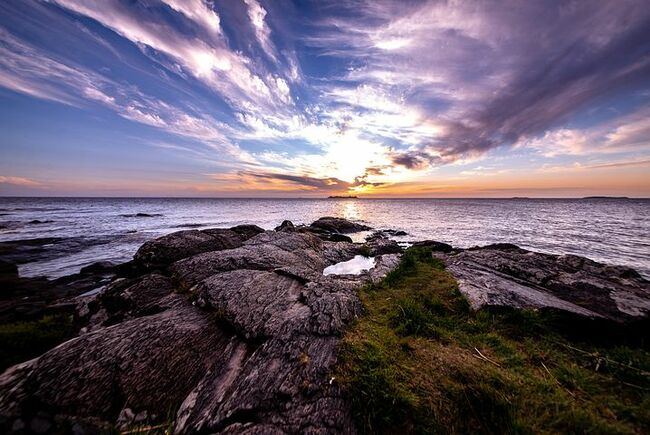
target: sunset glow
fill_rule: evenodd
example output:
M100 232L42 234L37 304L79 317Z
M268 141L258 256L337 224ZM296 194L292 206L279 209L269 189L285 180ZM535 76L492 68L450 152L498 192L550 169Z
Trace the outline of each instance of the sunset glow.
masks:
M390 1L296 2L168 0L145 2L70 0L11 0L0 3L0 150L0 195L324 197L333 194L385 197L564 197L598 195L650 196L650 9L645 1L605 2L489 2Z

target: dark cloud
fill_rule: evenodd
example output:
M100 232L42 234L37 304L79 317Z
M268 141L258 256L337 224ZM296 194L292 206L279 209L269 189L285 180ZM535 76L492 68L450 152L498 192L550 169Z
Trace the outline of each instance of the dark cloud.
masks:
M535 137L575 119L583 109L595 107L610 97L618 97L628 90L645 89L650 85L650 9L645 0L625 0L613 2L569 2L562 0L529 1L507 0L475 2L418 2L400 10L401 0L378 2L351 2L359 11L354 17L332 20L329 32L309 42L331 54L334 45L336 57L358 60L364 67L352 68L348 78L352 84L371 83L384 89L396 89L396 98L406 95L406 103L416 105L430 121L443 127L442 133L404 151L398 149L392 157L394 164L411 169L419 169L429 164L443 164L463 157L479 155L497 146L510 145L524 138ZM392 50L378 50L378 42L384 44L397 43Z
M323 190L335 190L346 189L352 186L352 184L336 178L320 178L287 174L269 173L263 173L247 171L241 171L239 175L251 177L261 180L266 180L271 181L276 180L287 181L303 187L320 189Z
M416 151L407 151L393 152L390 157L393 164L397 166L402 166L408 169L414 170L423 169L439 161L439 158L423 150L418 150Z
M365 186L370 186L377 187L385 185L387 183L375 182L370 182L366 179L368 175L360 176L355 178L354 182L348 182L332 177L321 178L302 175L298 175L274 173L246 171L240 171L239 175L245 177L251 177L260 180L274 181L276 180L289 182L301 187L310 189L314 189L327 192L332 191L340 191L347 190L354 187Z
M385 167L367 167L365 171L365 175L367 176L372 175L377 175L375 176L381 175L385 175Z
M462 121L446 122L447 134L424 148L440 151L442 158L460 156L469 153L481 153L499 145L515 143L523 137L535 136L566 122L581 109L602 99L628 89L643 87L650 81L650 15L646 11L643 18L631 20L629 25L622 24L607 41L591 41L586 37L595 33L575 35L574 27L593 26L592 32L611 27L608 22L617 23L625 13L625 7L610 11L613 15L586 12L575 22L563 22L567 27L560 27L555 35L547 35L546 50L535 50L517 59L519 65L506 85L491 98L485 100L479 108L467 114L467 118ZM403 162L413 164L405 157Z

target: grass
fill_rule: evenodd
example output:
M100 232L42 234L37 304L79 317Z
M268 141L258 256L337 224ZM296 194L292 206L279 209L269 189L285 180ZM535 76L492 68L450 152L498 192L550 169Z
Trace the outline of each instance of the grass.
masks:
M400 265L379 284L365 288L360 294L366 314L354 324L342 340L336 377L349 391L357 427L360 433L613 433L629 434L650 432L650 353L640 345L611 345L587 337L569 338L551 314L510 309L472 312L453 278L427 249L411 248L404 254Z
M67 314L58 314L56 315L47 315L37 320L15 322L11 323L0 324L0 372L13 365L38 356L71 337L73 333L72 317Z

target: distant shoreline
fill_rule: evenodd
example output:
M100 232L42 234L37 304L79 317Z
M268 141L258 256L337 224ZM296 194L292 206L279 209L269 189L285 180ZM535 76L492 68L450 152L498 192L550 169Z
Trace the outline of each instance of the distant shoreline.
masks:
M125 200L129 199L136 200L319 200L334 199L383 200L510 200L514 199L523 200L574 200L597 199L610 200L608 199L627 200L650 200L650 197L607 196L565 197L375 197L371 196L353 197L247 197L236 197L168 196L0 196L0 200L7 199L11 200L22 199L45 199L49 200L58 199L88 199L103 200L107 199L116 200Z

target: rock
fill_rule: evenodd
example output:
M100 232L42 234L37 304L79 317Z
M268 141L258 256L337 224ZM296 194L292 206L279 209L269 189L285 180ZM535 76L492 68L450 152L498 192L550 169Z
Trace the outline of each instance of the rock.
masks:
M517 308L531 308L552 309L592 319L603 319L619 323L623 323L646 317L650 311L650 283L632 269L619 266L608 266L574 255L552 255L528 251L511 244L496 244L480 248L474 248L454 253L438 254L458 281L460 290L467 298L474 309L490 306L507 306Z
M275 231L280 232L294 232L296 229L294 225L291 221L287 220L284 220L279 226L275 228Z
M6 432L17 419L28 420L37 416L52 425L64 428L64 423L77 418L115 423L124 407L140 412L145 410L158 416L158 421L164 420L169 409L176 409L219 357L229 339L219 328L215 328L210 315L195 308L180 295L179 306L159 314L135 319L73 339L32 360L9 369L0 376L0 409L2 414L0 431Z
M384 254L386 255L381 255L376 258L376 262L374 268L368 271L369 278L371 283L377 283L381 281L386 275L388 273L393 270L398 266L400 261L401 255L397 254Z
M158 274L149 274L135 279L120 279L115 281L105 289L92 298L85 297L79 298L77 309L77 323L84 328L84 332L92 331L102 327L116 324L126 320L147 315L156 314L172 307L177 300L173 295L174 287L170 279Z
M101 262L96 262L84 267L80 269L80 274L99 274L112 273L116 265L114 263L107 261L99 261Z
M321 217L310 225L311 229L321 230L338 233L352 233L361 231L370 230L371 228L365 225L353 222L346 219L334 217Z
M352 243L352 239L349 237L345 235L336 233L331 233L333 234L322 235L319 237L323 240L334 242L345 242Z
M332 377L340 337L362 310L356 291L360 286L378 282L400 263L399 244L385 237L374 238L364 245L321 239L348 229L347 225L303 228L283 223L276 232L249 225L225 229L182 231L145 243L132 263L122 267L126 276L114 280L96 295L54 300L63 309L71 309L70 301L75 301L76 321L83 329L81 335L30 361L14 366L0 375L0 433L34 431L96 433L142 425L164 425L171 410L175 434L204 433L355 433L348 400ZM649 315L650 303L649 283L630 268L603 265L581 257L540 254L504 244L458 251L441 242L427 241L416 245L430 248L459 280L460 288L474 308L497 306L551 308L583 317L622 322ZM375 267L359 275L323 275L324 267L350 259L366 250L375 256ZM79 275L57 283L60 289L66 280L74 284L100 275ZM137 267L143 264L149 267L165 265L155 273ZM90 270L100 274L102 266Z
M147 271L167 266L175 261L205 252L233 248L241 245L243 240L236 231L216 229L214 230L188 230L175 232L147 242L140 247L134 257L135 262Z
M325 241L323 244L323 251L322 256L326 263L326 266L334 264L351 259L356 255L362 255L362 246L348 242L333 242Z
M16 265L10 262L0 260L0 284L2 284L2 292L0 292L0 323L29 320L38 318L43 315L58 313L62 311L67 312L66 303L67 298L75 297L92 289L100 287L108 283L113 276L111 272L94 271L92 268L81 273L66 276L53 280L49 280L43 277L19 277Z
M218 228L214 229L207 229L200 231L211 236L217 241L216 245L213 245L213 248L218 248L214 250L228 249L232 249L241 246L246 237L245 237L231 229L225 229Z
M365 245L368 251L368 256L376 256L386 254L390 254L401 253L402 249L396 241L388 239L380 238L374 238L367 242Z
M321 275L326 263L321 254L323 250L323 242L317 237L309 233L288 233L266 232L257 235L245 242L243 246L235 249L203 253L174 263L171 267L172 274L184 287L189 288L204 279L217 273L238 269L246 269L269 270L280 268L307 279Z
M7 432L39 417L52 433L73 426L92 434L118 427L125 429L141 423L154 425L166 422L168 410L175 412L173 433L355 433L349 404L339 386L331 380L338 342L347 325L362 311L355 288L378 279L397 265L398 255L377 256L377 266L369 272L348 280L322 275L324 266L352 258L361 246L345 242L327 242L310 233L286 232L261 232L236 248L200 253L172 264L173 279L159 274L117 280L78 309L78 318L86 323L88 332L0 375L0 432ZM188 293L177 293L174 279L183 284Z
M235 232L241 236L245 241L255 236L264 232L264 229L256 225L244 224L243 225L239 225L231 228L231 230Z
M409 235L405 231L388 229L378 230L373 232L373 233L366 237L366 240L369 241L376 239L385 239L389 238L393 236L404 236Z
M435 252L439 252L448 253L453 251L453 247L451 245L441 242L429 240L424 241L413 242L412 246L416 247L420 247L430 249Z
M14 263L7 261L0 260L0 283L6 283L12 281L18 280L19 276L17 267Z

